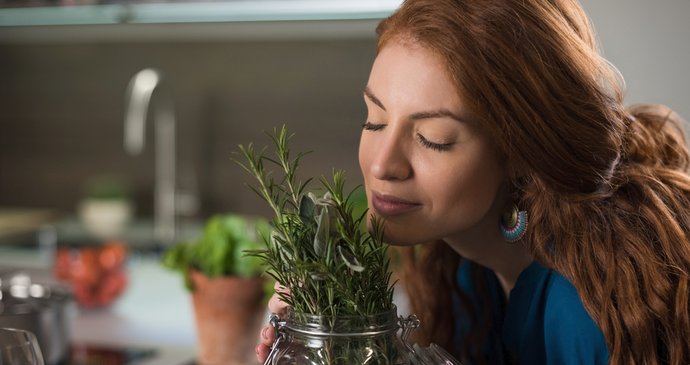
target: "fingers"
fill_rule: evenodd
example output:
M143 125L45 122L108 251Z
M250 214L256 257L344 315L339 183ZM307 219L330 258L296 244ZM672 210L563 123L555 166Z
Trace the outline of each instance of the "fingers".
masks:
M259 362L263 363L269 355L270 351L270 347L273 343L275 338L275 333L273 328L270 324L262 328L260 334L260 342L256 348L256 355Z
M280 317L283 318L286 313L287 308L288 304L281 300L278 293L289 293L289 290L285 287L276 282L274 287L276 292L270 299L268 303L268 307L270 312L274 313Z
M289 293L289 290L284 286L278 282L275 282L274 287L275 292L285 293Z
M262 344L258 344L256 348L256 356L259 363L264 363L268 357L269 353L270 353L270 349L269 347Z
M268 307L270 312L275 314L279 316L281 318L283 318L286 313L287 305L285 302L283 302L277 294L274 294L270 299L268 303Z
M264 363L270 352L270 348L275 339L275 332L272 325L267 325L261 329L260 336L260 342L255 349L257 358L262 363ZM289 293L289 290L285 287L276 282L274 286L275 292L270 299L268 303L268 308L270 312L275 314L282 318L285 316L288 304L281 300L278 293Z
M275 332L272 325L267 325L262 328L260 336L260 344L269 347L272 345L275 339Z

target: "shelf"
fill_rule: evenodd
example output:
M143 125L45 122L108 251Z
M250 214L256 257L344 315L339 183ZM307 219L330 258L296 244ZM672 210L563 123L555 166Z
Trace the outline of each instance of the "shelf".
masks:
M398 0L271 0L208 2L150 3L132 3L95 5L12 8L0 9L0 27L68 25L129 24L195 23L208 23L276 21L339 20L380 19L390 14L402 2Z
M251 0L226 2L141 3L0 9L0 43L7 44L41 43L110 42L171 42L329 39L374 39L376 26L381 19L389 15L400 4L401 0Z

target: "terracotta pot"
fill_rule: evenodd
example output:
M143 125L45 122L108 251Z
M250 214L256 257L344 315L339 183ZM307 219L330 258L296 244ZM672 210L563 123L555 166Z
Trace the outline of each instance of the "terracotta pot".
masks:
M263 295L263 278L245 278L231 277L209 278L196 271L190 271L190 276L193 286L193 303L196 321L199 357L197 362L202 365L219 365L252 364L256 362L253 350L258 338L260 316L263 312L263 307L261 303Z

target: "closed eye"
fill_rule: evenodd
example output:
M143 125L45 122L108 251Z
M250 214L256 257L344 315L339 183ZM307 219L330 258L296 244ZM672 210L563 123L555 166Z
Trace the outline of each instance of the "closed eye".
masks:
M417 132L417 137L421 145L432 150L443 152L448 151L452 148L453 143L435 143L428 140L422 135L418 133Z
M364 130L373 131L378 131L383 129L386 125L377 123L365 122L362 126Z

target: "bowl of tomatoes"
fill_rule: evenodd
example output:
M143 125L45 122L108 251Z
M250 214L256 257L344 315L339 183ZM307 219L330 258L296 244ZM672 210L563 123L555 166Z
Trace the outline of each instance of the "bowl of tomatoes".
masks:
M94 245L59 246L56 253L55 274L58 279L68 282L72 289L75 300L81 306L85 308L100 308L109 306L124 292L127 286L126 263L128 250L124 242L114 240Z

